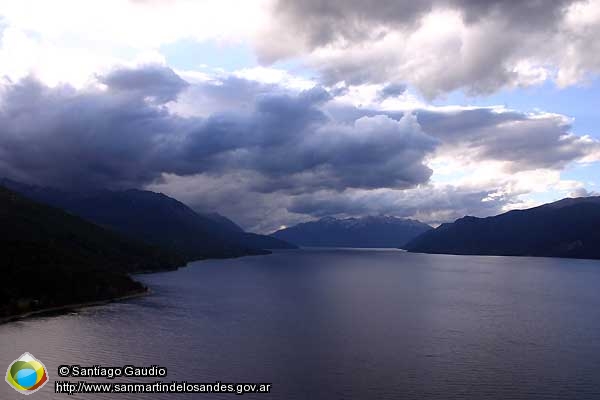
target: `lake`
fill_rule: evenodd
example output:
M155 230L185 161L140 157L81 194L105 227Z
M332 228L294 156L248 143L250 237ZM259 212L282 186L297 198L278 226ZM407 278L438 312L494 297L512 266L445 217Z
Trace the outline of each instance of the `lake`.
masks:
M42 361L49 370L50 383L31 398L44 399L71 398L65 394L54 394L53 384L60 364L162 366L169 370L164 381L213 382L273 382L271 394L246 394L241 398L306 399L600 399L600 261L535 258L489 257L412 254L393 250L305 249L277 252L273 255L195 262L180 271L137 276L154 291L150 296L88 309L64 315L26 320L0 326L0 366L2 370L23 353L28 351ZM79 394L74 398L95 399L164 399L187 398L234 399L236 394ZM4 383L0 385L0 399L23 398ZM136 379L122 378L112 382L155 382L157 378Z

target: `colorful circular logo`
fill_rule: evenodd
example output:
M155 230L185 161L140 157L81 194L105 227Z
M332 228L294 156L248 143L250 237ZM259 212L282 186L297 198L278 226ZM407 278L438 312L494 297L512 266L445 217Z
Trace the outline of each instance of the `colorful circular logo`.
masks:
M6 382L17 391L23 394L28 395L35 392L43 387L47 383L48 379L46 369L43 364L29 353L25 353L18 359L13 362L8 368L6 376Z

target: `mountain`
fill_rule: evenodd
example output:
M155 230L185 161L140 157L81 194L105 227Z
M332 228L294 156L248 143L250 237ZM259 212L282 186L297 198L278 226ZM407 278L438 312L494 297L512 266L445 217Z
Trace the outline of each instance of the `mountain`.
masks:
M237 239L240 243L243 243L245 247L253 248L273 250L278 249L295 249L298 247L296 245L282 239L280 239L270 236L247 232L243 232Z
M409 241L422 233L432 229L430 226L415 220L405 219L389 216L369 216L360 218L337 219L332 217L327 217L280 230L272 234L273 237L301 246L351 247L394 248L402 247Z
M234 222L228 218L218 213L214 212L208 213L198 212L198 214L204 217L209 219L218 224L224 229L232 231L243 232L245 231L242 228Z
M139 190L114 191L104 190L89 192L71 192L50 188L28 185L4 179L3 183L11 189L33 200L56 207L133 239L160 246L176 252L189 260L213 258L231 257L254 254L267 254L266 248L289 248L293 246L275 239L245 232L233 222L218 214L199 214L184 204L163 194Z
M130 278L126 273L157 270L174 269L186 263L178 256L155 247L129 240L61 210L34 202L18 194L0 186L0 275L0 317L69 304L108 299L145 290L143 286Z
M425 233L408 244L407 249L412 252L478 255L533 256L600 259L600 197L588 197L584 198L570 198L530 209L511 211L497 216L485 218L465 217L452 223L444 224L434 230Z
M234 222L228 218L220 214L214 212L212 213L198 213L202 216L209 219L218 224L220 229L233 238L239 243L245 247L256 249L267 249L271 250L276 249L293 249L298 247L282 240L277 239L271 236L257 234L248 232L244 232L244 230Z

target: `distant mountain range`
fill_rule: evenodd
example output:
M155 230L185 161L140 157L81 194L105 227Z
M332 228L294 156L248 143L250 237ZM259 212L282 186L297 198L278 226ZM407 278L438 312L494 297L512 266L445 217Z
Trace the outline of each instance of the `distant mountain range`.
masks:
M128 277L126 273L174 269L185 264L185 260L177 255L153 246L130 240L58 209L37 203L0 186L0 295L0 318L46 308L85 302L103 300L143 291L143 286Z
M443 224L436 229L425 233L409 243L406 248L412 252L472 255L535 256L600 259L600 197L587 197L585 198L568 198L560 201L529 209L511 211L497 216L485 218L464 217L453 223Z
M360 218L337 219L332 217L326 217L319 220L303 223L280 230L272 234L273 237L301 246L328 247L402 248L408 242L423 233L432 229L430 226L415 220L405 219L389 216L368 216Z
M228 257L256 254L267 254L266 249L294 248L295 246L272 237L245 232L229 219L218 214L199 214L184 204L163 194L139 190L113 191L105 190L89 192L71 192L50 188L28 185L4 179L0 184L32 200L59 208L132 239L156 245L179 254L187 260Z

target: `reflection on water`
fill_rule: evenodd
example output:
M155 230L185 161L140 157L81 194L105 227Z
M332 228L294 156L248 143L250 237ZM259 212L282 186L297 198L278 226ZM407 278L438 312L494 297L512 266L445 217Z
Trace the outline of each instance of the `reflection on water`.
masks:
M271 395L244 395L243 398L310 399L387 399L410 398L451 399L600 399L600 262L557 259L423 255L392 251L312 249L280 252L270 256L199 262L177 272L139 276L155 292L152 296L85 310L68 315L28 320L0 326L0 366L6 366L27 350L45 363L49 370L50 383L34 396L39 399L69 398L52 392L59 364L119 366L126 365L160 365L168 368L167 381L210 382L274 382ZM84 399L119 399L232 398L236 395L126 395L91 394L75 396ZM0 399L12 399L20 396L5 384L1 384Z

